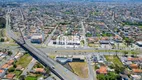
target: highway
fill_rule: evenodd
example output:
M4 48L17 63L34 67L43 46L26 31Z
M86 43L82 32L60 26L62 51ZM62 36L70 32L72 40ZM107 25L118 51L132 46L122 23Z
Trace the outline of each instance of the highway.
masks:
M48 66L51 70L51 71L57 75L57 76L61 78L61 80L79 80L79 78L74 74L64 67L55 61L53 60L44 53L41 51L32 46L25 43L26 44L21 43L21 41L17 41L17 42L22 48L26 48L24 49L30 52L29 53L41 63L45 66Z
M48 48L43 49L45 48L42 49L41 47L40 50L46 53L47 52L48 52L47 55L53 54L56 55L86 55L93 54L93 55L97 54L106 55L113 54L113 55L117 53L114 51L110 52L109 50L98 51L94 50L89 49L91 50L87 49L89 50L80 50L82 49L77 50L69 49L65 50L64 48L60 49L62 48L54 48L56 49ZM119 52L119 54L120 54L120 53Z
M10 17L7 13L6 18L6 20L8 25L7 26L7 30L6 28L8 36L10 37L19 45L25 50L29 52L30 54L31 55L38 61L44 65L45 67L48 66L52 72L56 75L62 80L85 80L81 78L76 75L64 67L60 64L55 61L46 55L45 53L38 49L26 43L26 41L24 44L23 40L17 38L14 34L10 29Z

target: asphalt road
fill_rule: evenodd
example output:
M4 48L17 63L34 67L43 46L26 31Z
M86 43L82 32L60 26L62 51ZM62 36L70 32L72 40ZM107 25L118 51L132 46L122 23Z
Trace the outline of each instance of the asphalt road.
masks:
M48 43L49 43L51 39L54 34L54 32L55 32L57 27L59 26L57 25L52 32L45 41L44 44L48 45Z
M96 74L94 70L94 66L93 68L92 63L90 57L91 59L91 55L87 55L89 56L86 56L86 59L88 66L89 79L90 80L98 80L96 78Z
M88 44L86 38L87 40L86 35L85 28L83 22L81 21L80 23L82 27L83 31L84 41L84 47L88 47Z

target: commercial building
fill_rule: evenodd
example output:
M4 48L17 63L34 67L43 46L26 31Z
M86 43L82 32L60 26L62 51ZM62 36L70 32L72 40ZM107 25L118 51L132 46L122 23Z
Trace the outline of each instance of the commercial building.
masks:
M140 47L142 47L142 41L137 41L136 44L137 45Z
M33 35L31 38L31 42L34 43L42 43L42 35Z
M76 55L72 55L74 56L56 56L56 58L55 58L57 62L61 63L62 64L66 64L68 62L84 62L85 58L84 56L78 55L80 56Z
M68 62L72 62L72 58L71 57L63 56L58 56L57 54L56 59L56 61L62 64L66 64Z

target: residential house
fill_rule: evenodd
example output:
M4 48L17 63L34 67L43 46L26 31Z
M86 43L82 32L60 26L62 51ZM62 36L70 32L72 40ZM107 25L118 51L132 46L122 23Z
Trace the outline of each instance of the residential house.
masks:
M37 68L36 67L35 72L40 73L45 73L46 72L44 68Z
M13 80L13 79L15 76L15 74L11 73L10 73L6 75L6 78L12 80Z
M5 63L7 64L5 64L0 68L4 69L7 69L9 66L9 64Z
M107 74L107 67L105 66L101 66L100 68L96 70L96 73L101 74Z
M6 70L2 69L0 69L0 78L3 78L5 76L6 72Z

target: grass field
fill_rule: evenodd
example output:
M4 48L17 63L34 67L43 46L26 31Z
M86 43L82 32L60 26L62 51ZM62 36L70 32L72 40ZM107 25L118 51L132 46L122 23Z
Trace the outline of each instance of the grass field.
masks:
M122 48L126 48L127 46L123 43L119 43L119 47ZM115 42L115 46L118 46L117 42L116 44Z
M97 48L101 45L97 44L91 43L87 45L90 47L92 47Z
M22 72L23 71L19 71L15 70L15 71L11 73L13 73L17 76L14 77L18 78Z
M50 58L55 59L56 55L49 55Z
M81 44L79 45L84 46L84 43L82 42L79 43Z
M14 72L9 72L15 74L15 78L19 78L20 74L21 76L22 71L16 70L12 71Z
M140 29L142 29L142 26L139 26Z
M6 32L5 29L0 29L0 37L5 37L6 36Z
M20 58L16 63L16 65L20 65L25 68L30 62L32 59L32 57L28 54L26 54Z
M92 43L88 44L89 47L95 47L95 44L90 44Z
M74 73L83 78L87 78L88 76L88 68L86 63L84 62L72 62L68 64L71 66L71 67Z
M106 60L109 62L113 62L114 65L118 65L119 67L123 67L123 65L120 60L119 60L117 56L113 55L105 55Z
M14 43L13 39L12 39L7 36L6 29L0 29L0 39L1 37L6 38L5 42L9 41L12 45L13 41Z
M24 79L27 80L37 80L37 78L33 76L28 76Z

